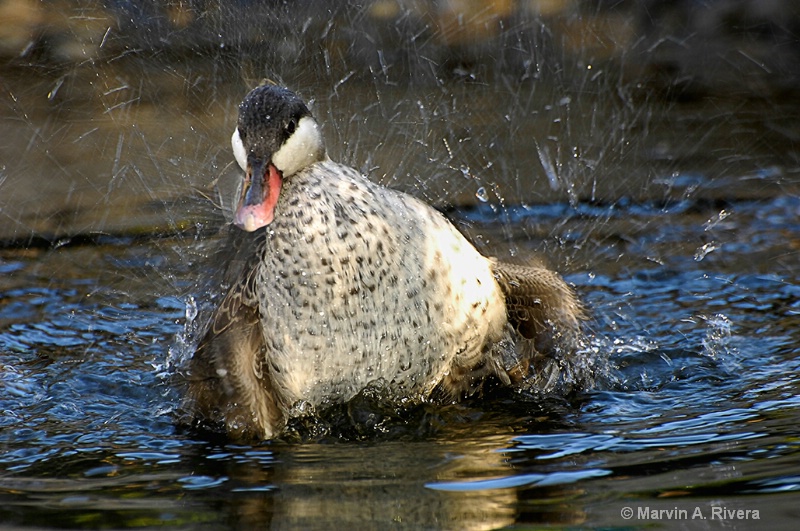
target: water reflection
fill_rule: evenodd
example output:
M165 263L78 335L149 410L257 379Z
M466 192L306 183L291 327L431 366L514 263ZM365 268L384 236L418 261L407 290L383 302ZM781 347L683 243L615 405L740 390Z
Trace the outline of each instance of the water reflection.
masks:
M280 527L305 527L321 521L342 525L363 525L368 522L391 522L401 528L418 528L434 522L447 523L447 527L473 529L492 529L513 523L514 492L509 490L490 493L474 493L455 497L423 487L431 476L448 478L499 473L503 466L503 456L494 449L502 437L463 444L421 444L405 443L401 446L390 443L373 446L330 448L320 455L292 452L291 460L277 470L275 479L281 486L275 497L272 521ZM408 468L407 458L415 454L416 467ZM313 476L314 482L307 481Z

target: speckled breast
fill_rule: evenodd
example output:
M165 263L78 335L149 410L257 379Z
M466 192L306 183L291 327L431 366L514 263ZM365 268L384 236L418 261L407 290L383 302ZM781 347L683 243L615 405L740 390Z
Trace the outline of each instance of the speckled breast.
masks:
M270 373L290 402L302 400L315 404L349 399L370 382L380 379L405 395L428 394L453 367L479 363L488 343L498 340L505 323L505 305L486 258L480 255L442 215L417 200L371 183L351 169L328 161L311 166L285 183L273 223L267 227L267 238L257 287Z

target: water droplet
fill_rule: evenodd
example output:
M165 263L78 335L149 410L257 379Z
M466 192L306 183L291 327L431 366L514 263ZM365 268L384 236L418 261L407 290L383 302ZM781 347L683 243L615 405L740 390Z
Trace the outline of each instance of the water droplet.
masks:
M489 198L488 197L488 193L485 188L486 187L481 187L476 191L475 196L482 202L487 202Z
M726 219L732 213L723 209L715 216L709 219L704 225L704 231L709 231L716 227L719 223Z
M694 255L694 260L698 262L703 260L708 254L718 249L718 245L714 242L709 242L698 249Z
M187 323L187 325L192 323L197 316L198 312L197 305L194 297L189 296L186 301L185 315Z

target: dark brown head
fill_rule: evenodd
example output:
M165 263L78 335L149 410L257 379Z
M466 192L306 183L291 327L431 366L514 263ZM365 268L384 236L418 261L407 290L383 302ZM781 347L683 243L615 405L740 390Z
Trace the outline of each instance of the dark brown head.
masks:
M238 125L232 136L232 145L235 158L245 172L234 220L237 226L247 231L253 231L269 224L273 219L283 181L324 157L324 148L319 128L303 100L287 89L272 85L262 85L252 90L239 106Z

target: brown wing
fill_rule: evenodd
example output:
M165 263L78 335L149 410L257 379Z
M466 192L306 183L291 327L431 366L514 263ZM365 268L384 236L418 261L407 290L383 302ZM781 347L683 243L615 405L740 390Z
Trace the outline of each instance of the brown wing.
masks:
M193 415L195 423L212 428L223 423L229 435L235 438L270 437L284 422L283 411L272 385L267 360L267 351L262 332L261 318L254 290L257 269L256 264L261 255L261 240L249 240L255 247L248 250L240 248L241 239L226 244L229 254L227 271L223 274L224 285L229 285L228 291L212 315L185 374L187 389L185 407Z

